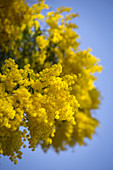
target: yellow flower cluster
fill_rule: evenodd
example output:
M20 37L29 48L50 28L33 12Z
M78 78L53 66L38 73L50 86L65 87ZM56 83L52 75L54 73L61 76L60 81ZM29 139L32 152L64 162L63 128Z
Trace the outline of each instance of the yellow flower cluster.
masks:
M18 69L18 65L16 65L13 59L9 58L8 60L5 60L5 63L2 68L2 72L0 75L0 130L1 148L0 153L5 153L4 148L2 148L2 144L5 137L5 140L7 137L11 138L12 133L19 131L19 127L23 126L28 128L29 134L29 143L31 148L35 148L35 147L39 140L43 140L48 144L52 142L50 136L54 137L55 129L55 120L63 121L67 121L74 125L76 124L75 120L74 115L77 111L79 106L78 102L74 96L70 94L70 87L74 82L75 76L68 76L60 77L62 70L61 65L54 65L49 69L45 69L40 72L35 74L33 70L29 68L31 65L27 65L22 69Z
M87 113L85 114L81 112L78 112L76 116L76 126L73 125L69 122L61 122L57 121L55 125L56 127L56 131L55 136L56 137L52 138L52 144L50 145L46 145L44 142L42 143L41 144L42 149L46 152L50 147L50 146L53 147L56 152L59 152L67 149L67 146L74 147L76 144L77 143L80 145L85 145L84 138L86 137L90 139L92 139L92 136L95 132L95 127L98 126L99 126L99 124L97 120L91 117L90 113ZM88 114L89 114L89 116L85 115Z
M15 0L9 1L0 0L0 60L0 137L0 154L10 156L10 160L17 164L17 158L21 159L22 152L20 151L22 144L25 149L26 145L24 143L27 139L29 142L29 147L34 151L37 144L40 144L45 152L51 145L57 153L61 150L65 150L67 145L73 147L77 142L81 145L84 144L84 138L86 137L90 139L95 132L95 128L99 125L98 121L92 117L91 110L93 109L97 109L100 103L100 94L94 85L96 77L94 76L95 72L101 72L102 67L98 65L99 59L93 56L90 49L84 51L80 50L78 41L79 37L75 31L77 25L70 20L80 15L71 13L71 8L65 7L58 8L56 11L50 11L44 16L41 11L48 8L44 0L39 0L37 4L35 4L31 7L23 0ZM21 128L25 129L22 132Z
M10 47L13 51L14 49L14 54L18 57L20 57L20 55L18 51L18 45L16 44L15 43L16 40L21 40L22 38L22 33L27 25L28 27L29 25L29 32L31 32L31 28L35 25L36 28L40 27L39 26L39 20L44 18L42 14L40 14L42 9L45 9L49 7L44 3L44 0L39 1L39 2L31 7L28 6L28 3L25 2L25 0L11 0L13 1L5 0L0 0L0 29L0 40L1 38L0 44L1 48L7 52L8 52L9 48Z
M9 156L9 159L15 163L13 164L17 164L17 158L21 159L22 157L22 151L20 150L22 145L24 146L23 143L24 145L24 141L21 140L24 139L25 139L25 135L24 132L22 132L18 130L13 131L9 129L5 128L0 128L0 131L3 131L4 135L0 136L0 154L3 154L5 156Z

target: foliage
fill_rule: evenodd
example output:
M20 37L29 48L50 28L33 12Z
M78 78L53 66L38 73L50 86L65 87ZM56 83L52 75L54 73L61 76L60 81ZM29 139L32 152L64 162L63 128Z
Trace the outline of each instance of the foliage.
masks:
M91 139L92 135L95 133L95 129L99 124L97 120L92 116L91 111L93 109L97 109L100 103L100 94L94 85L96 78L94 75L95 72L101 72L102 67L98 65L99 60L90 53L90 49L83 51L80 49L78 41L79 37L75 31L77 25L70 20L78 16L78 14L71 13L71 8L65 7L58 8L56 11L48 11L44 16L41 11L44 9L49 9L48 5L45 4L44 0L39 0L37 4L35 4L31 7L23 0L15 0L11 1L9 6L9 1L0 0L0 40L1 38L0 45L0 154L9 156L11 161L17 162L17 158L21 159L22 152L20 151L22 144L25 149L25 141L28 140L29 144L29 148L35 149L38 144L40 144L45 152L51 145L57 153L61 150L65 150L67 145L73 147L77 142L81 145L84 144L84 138L86 137Z

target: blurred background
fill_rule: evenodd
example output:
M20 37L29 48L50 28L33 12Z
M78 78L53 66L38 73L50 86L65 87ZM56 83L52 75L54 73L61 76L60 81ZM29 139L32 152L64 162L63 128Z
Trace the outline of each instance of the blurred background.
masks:
M45 154L39 146L34 153L26 148L23 151L23 156L22 160L19 160L17 165L12 164L7 157L2 157L0 161L0 170L22 170L26 169L29 170L33 169L42 170L74 170L113 170L113 122L112 104L113 102L113 68L112 64L113 62L113 0L84 0L46 0L46 3L51 6L51 9L54 10L60 6L65 6L72 7L74 13L79 13L80 17L75 19L74 22L78 25L79 29L77 31L81 39L80 40L81 43L80 48L84 50L90 47L92 50L92 54L101 59L100 64L103 65L104 69L101 74L97 74L98 80L95 84L101 93L103 98L101 102L100 109L95 111L96 117L100 123L100 128L96 129L96 134L93 135L93 140L86 140L88 145L86 146L82 146L76 145L74 149L70 148L69 147L67 151L63 151L58 154L51 149ZM25 0L31 5L37 2L36 0Z

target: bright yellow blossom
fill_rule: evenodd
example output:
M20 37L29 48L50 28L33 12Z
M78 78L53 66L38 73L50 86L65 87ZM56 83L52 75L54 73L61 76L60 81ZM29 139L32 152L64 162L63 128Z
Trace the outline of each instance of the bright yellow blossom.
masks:
M97 109L100 103L100 94L93 82L96 81L95 72L101 72L102 68L99 64L99 59L93 56L90 49L82 51L79 46L79 36L74 29L78 28L76 24L72 22L72 19L79 16L78 14L71 13L71 8L65 7L58 8L56 11L50 11L43 15L41 10L50 8L46 5L44 0L40 0L35 4L30 7L28 5L24 0L11 0L10 5L8 0L4 1L0 0L0 60L0 137L0 154L6 155L10 157L10 160L17 164L17 158L21 159L22 157L21 147L26 148L25 141L29 141L29 147L33 152L39 143L46 152L51 145L57 153L61 150L65 150L67 145L72 147L77 143L83 146L85 137L91 139L93 134L95 133L95 128L99 126L98 121L92 117L91 110L93 109Z

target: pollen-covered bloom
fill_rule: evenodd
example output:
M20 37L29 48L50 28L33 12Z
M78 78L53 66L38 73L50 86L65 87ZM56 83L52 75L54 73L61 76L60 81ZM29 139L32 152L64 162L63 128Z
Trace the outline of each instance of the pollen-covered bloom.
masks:
M57 153L58 151L66 149L68 145L72 147L77 143L81 145L84 144L85 137L91 139L93 134L95 133L95 128L99 126L99 121L93 118L91 110L99 108L100 100L100 94L94 83L97 79L95 75L96 72L101 72L102 68L99 64L99 59L92 55L91 50L89 49L82 51L79 46L79 35L76 33L77 25L71 21L80 15L71 12L72 9L68 7L61 7L53 11L45 11L43 16L42 10L50 8L45 4L45 0L40 0L35 4L30 7L24 0L12 0L9 5L9 1L0 0L0 81L0 154L9 156L11 161L17 164L17 158L21 159L22 157L21 147L26 148L26 141L29 141L29 147L34 151L37 145L41 145L42 149L46 152L51 145Z
M70 94L70 87L74 82L75 76L67 76L60 77L61 73L62 73L62 69L61 65L53 65L52 67L35 74L33 70L29 68L31 65L27 65L22 69L18 69L18 65L16 65L13 59L9 58L8 60L5 60L5 64L2 68L2 72L0 75L0 112L1 110L0 117L0 131L1 153L5 153L4 147L2 147L4 138L11 137L13 132L18 132L18 130L20 134L19 127L22 126L29 129L29 136L28 140L31 148L35 148L35 147L39 140L43 140L48 144L52 143L51 135L53 138L55 131L55 120L64 121L68 121L73 125L77 124L74 116L76 112L77 113L79 105L77 100L74 96ZM23 137L21 134L21 138Z

